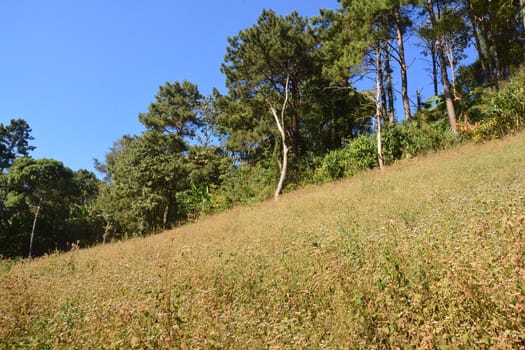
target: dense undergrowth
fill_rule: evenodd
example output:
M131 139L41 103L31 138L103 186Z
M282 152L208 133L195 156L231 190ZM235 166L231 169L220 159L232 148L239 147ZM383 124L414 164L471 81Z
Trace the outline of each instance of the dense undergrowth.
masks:
M82 349L241 348L350 348L373 349L398 348L480 348L517 349L525 347L525 139L523 133L484 144L473 144L431 155L396 163L383 172L371 170L342 181L289 193L279 201L238 208L162 234L15 263L4 263L0 271L0 348Z

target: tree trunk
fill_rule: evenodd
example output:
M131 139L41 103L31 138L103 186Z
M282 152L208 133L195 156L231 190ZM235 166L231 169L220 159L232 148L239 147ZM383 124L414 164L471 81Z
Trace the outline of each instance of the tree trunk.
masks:
M455 82L456 78L456 69L454 61L453 49L450 42L447 39L446 41L443 37L444 42L442 45L442 49L444 54L446 57L446 61L448 61L448 66L450 67L451 81L451 86L452 96L455 97L457 96L456 86Z
M274 199L277 200L282 192L284 186L284 182L286 177L288 165L288 156L289 148L286 141L286 136L284 118L286 109L288 102L288 91L289 77L287 77L285 87L285 99L282 105L281 110L280 117L277 112L274 106L270 104L270 108L275 121L281 138L282 150L282 161L278 161L280 172L280 177L274 195Z
M431 41L429 47L431 53L432 67L432 74L433 86L434 96L438 96L439 94L438 81L437 63L435 45L434 41Z
M484 43L487 57L487 61L489 65L489 70L491 79L494 84L496 89L499 90L499 61L496 53L493 49L493 43L488 37L485 29L481 28L480 35Z
M440 64L441 78L443 86L446 105L449 118L449 122L451 130L453 134L457 134L456 121L457 123L456 113L453 98L451 91L451 85L448 76L445 59L441 46L440 40L438 37L436 40L436 51Z
M293 112L290 116L290 124L288 129L289 135L287 135L289 139L289 152L292 152L288 163L295 164L299 161L300 155L301 140L300 117L297 111L300 110L301 100L301 94L300 90L295 83L298 79L293 76L291 76L287 78L288 80L287 84L289 91L285 92L287 103L293 108Z
M444 91L444 95L448 114L450 127L453 134L457 134L456 121L456 115L454 103L453 98L451 91L451 87L450 82L448 77L447 66L445 58L443 51L441 40L442 40L441 35L435 35L435 48L437 56L439 60L441 74L441 78ZM433 28L436 28L436 19L433 6L433 0L427 0L427 9L429 13L430 20Z
M400 72L401 78L401 91L404 110L404 117L405 121L410 121L411 117L410 103L408 93L408 87L407 68L405 56L404 44L404 40L402 31L401 26L401 18L400 7L396 5L394 13L396 24L397 41L399 53Z
M387 109L388 111L387 102L387 97L384 80L381 84L381 100L380 98L381 104L381 117L384 119L386 119L387 115Z
M525 0L520 0L521 15L522 17L523 30L525 31Z
M382 54L382 50L379 42L376 47L376 112L377 134L377 145L378 161L379 167L382 171L384 166L383 161L382 145L381 134L381 111L382 107L381 98L381 94L383 83L383 73L382 60L381 56Z
M492 79L488 68L487 59L482 47L480 38L478 30L478 22L476 18L472 12L472 5L470 0L465 0L465 5L467 9L467 17L471 23L472 29L472 36L474 39L474 44L477 52L481 67L484 79L488 80Z
M32 229L30 237L30 241L28 257L29 258L33 257L32 256L32 252L33 242L36 226L37 221L39 213L41 207L41 203L39 203L36 209L33 222Z
M385 60L386 84L386 96L383 95L386 101L382 104L387 104L388 108L388 117L390 125L395 123L395 117L394 98L392 78L392 72L390 64L390 54L387 49L388 45L388 42L385 42L384 48Z
M170 208L169 201L168 199L168 203L165 206L163 214L163 227L164 229L168 229L168 220Z

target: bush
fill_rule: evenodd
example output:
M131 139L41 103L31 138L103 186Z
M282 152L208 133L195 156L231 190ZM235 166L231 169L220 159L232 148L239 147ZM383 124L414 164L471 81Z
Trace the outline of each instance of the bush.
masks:
M430 151L435 151L447 148L456 141L450 132L447 120L443 119L432 122L417 120L385 127L382 137L383 143L383 150L385 161L387 164L399 159L408 159L418 155L424 154Z
M447 148L461 140L450 133L447 119L442 119L432 122L418 120L392 125L385 125L382 134L383 157L386 164L390 164L399 159L409 158L429 152ZM352 175L361 170L372 168L378 166L376 136L373 134L369 136L361 135L351 141L347 147L330 152L323 158L321 166L317 168L314 177L314 182L322 182Z
M273 195L279 175L275 159L268 159L260 162L254 165L243 163L232 165L231 169L222 178L222 185L213 196L213 207L218 211L238 205L255 203L269 198Z
M378 163L377 158L377 150L375 142L372 138L362 135L360 135L349 143L347 147L329 152L324 158L321 165L317 170L314 176L315 182L322 182L340 178L344 176L351 176L359 171L375 167Z
M471 132L473 140L478 142L494 138L498 138L515 131L520 130L525 122L525 68L523 68L499 90L485 96L478 108L483 116L483 120L472 127Z
M350 170L360 171L365 169L372 168L378 165L377 146L375 140L375 138L371 138L364 135L360 135L351 141L348 147L348 151L350 160Z

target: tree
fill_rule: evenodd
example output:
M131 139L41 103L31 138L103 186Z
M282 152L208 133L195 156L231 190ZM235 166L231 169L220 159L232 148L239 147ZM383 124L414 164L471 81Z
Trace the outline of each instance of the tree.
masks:
M189 149L185 139L195 138L199 127L203 125L202 115L204 98L200 93L197 85L187 81L177 82L173 84L167 83L159 88L159 93L155 96L156 101L149 106L148 113L139 114L139 120L145 125L147 132L142 136L147 146L153 146L153 158L150 170L147 175L151 180L152 187L157 187L165 201L162 224L165 229L174 222L170 218L170 212L177 204L176 193L184 187L179 185L184 182L187 171L187 163L183 153ZM151 174L153 169L157 169L157 174ZM142 162L148 160L146 155Z
M492 85L498 88L501 80L508 77L512 68L522 64L525 53L525 28L519 20L519 16L523 18L523 1L501 0L461 0L456 2L470 27L470 36L474 39L474 43L485 81L485 85Z
M8 228L10 235L5 243L13 244L17 248L13 251L5 245L2 249L10 254L22 255L22 242L29 244L28 254L29 258L35 254L34 243L36 244L36 254L41 254L55 248L62 249L66 248L68 242L74 242L74 234L68 230L67 223L73 204L81 194L74 178L74 174L72 170L66 167L59 161L48 159L42 159L36 160L22 157L15 160L6 176L7 194L5 200L5 206L9 211Z
M174 135L181 140L179 147L184 148L183 139L195 137L198 127L202 125L201 116L201 104L203 97L200 93L197 85L187 81L183 81L182 83L178 82L171 83L167 82L162 86L159 87L159 91L155 97L155 102L150 104L147 113L139 113L139 121L145 126L147 130L155 131L165 135L169 134Z
M329 72L333 76L335 75L335 81L343 81L342 77L350 75L355 71L355 67L360 67L367 73L373 70L376 74L375 83L375 96L369 98L375 102L375 120L377 136L377 153L379 166L383 169L383 160L381 136L381 125L387 109L387 96L393 95L385 92L385 74L385 66L384 57L389 54L386 44L391 40L391 26L389 20L392 16L391 8L389 3L381 0L363 2L348 0L341 0L342 8L338 14L328 14L335 26L336 31L344 34L335 35L335 45L328 45L328 55L332 56L333 61L332 68ZM387 68L390 63L388 55L387 61ZM373 64L375 68L369 68Z
M456 121L457 123L456 112L454 102L454 98L447 70L447 66L443 47L444 33L438 25L439 18L436 14L434 8L434 0L427 0L425 6L431 26L431 33L434 44L435 51L439 61L443 91L449 119L450 128L453 134L457 134Z
M14 160L18 156L29 156L29 152L35 150L34 146L29 145L29 141L34 139L30 134L31 129L25 120L21 119L11 119L10 124L8 125L4 125L0 122L0 173L1 173L11 166Z
M106 234L142 234L168 228L185 218L184 208L178 202L178 195L191 187L189 149L188 141L193 140L199 133L199 127L203 124L202 115L202 96L195 84L186 81L170 83L160 86L154 102L149 105L148 112L139 114L139 119L147 129L139 136L125 136L115 144L111 152L107 155L105 164L98 163L97 167L106 173L106 182L98 202L98 206L107 223Z
M407 16L403 16L401 4L405 1L393 0L390 3L393 14L396 34L399 61L401 80L401 92L404 110L404 117L405 121L409 121L411 117L410 103L408 95L408 83L407 68L404 45L404 36L407 26L411 25L411 24ZM409 5L412 1L408 1Z
M108 231L112 230L130 234L142 234L168 228L175 223L177 216L177 192L185 187L187 174L180 146L180 140L154 131L147 131L142 136L127 137L122 140L123 147L116 155L114 161L108 168L111 173L111 183L107 184L100 199L99 206L109 226Z
M314 53L317 43L307 20L302 18L295 12L285 17L278 16L272 11L264 10L254 27L243 30L236 36L229 39L229 45L222 69L226 76L228 89L234 106L239 106L245 112L244 117L252 119L267 119L257 113L266 109L273 120L276 132L262 137L280 137L281 155L279 160L280 176L275 193L276 198L280 193L286 176L289 150L292 156L292 162L296 163L301 154L301 118L300 114L303 86L315 67Z
M391 79L389 66L391 57L398 63L401 83L401 97L403 102L404 120L411 120L410 103L408 93L408 75L405 55L404 40L405 32L412 26L407 10L415 1L383 0L365 1L341 0L341 8L337 14L331 14L332 19L340 17L334 21L335 27L329 40L337 43L331 46L339 50L344 50L335 61L339 68L347 66L342 72L348 75L350 69L361 65L367 54L375 55L375 47L378 40L385 45L381 50L384 57L384 78ZM388 109L392 114L393 87L387 83L385 87L386 96L383 100L385 105L391 105Z
M375 57L376 65L376 98L375 96L376 104L376 112L375 116L376 120L376 127L377 148L378 164L380 169L383 170L384 165L382 145L382 135L381 131L382 121L382 113L381 92L383 89L383 81L382 52L382 48L381 43L378 42L376 48L376 59Z

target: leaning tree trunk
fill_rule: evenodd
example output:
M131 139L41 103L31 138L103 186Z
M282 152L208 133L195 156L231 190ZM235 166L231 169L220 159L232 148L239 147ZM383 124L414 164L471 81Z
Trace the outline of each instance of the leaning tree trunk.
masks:
M32 252L33 242L36 226L37 221L39 213L41 206L41 201L36 208L36 209L33 222L32 229L30 237L30 242L29 249L28 258L31 258L32 256Z
M448 77L447 66L445 57L442 46L442 36L439 34L435 34L435 48L437 56L439 61L441 74L441 78L444 91L444 95L448 114L450 127L453 134L457 134L456 121L457 121L455 108L453 98L451 91L451 87L450 82ZM434 11L434 7L433 0L427 0L427 7L429 14L430 20L433 28L437 27L436 19Z
M447 69L445 57L441 47L441 41L438 37L436 40L436 52L439 60L440 66L442 85L443 83L444 94L449 120L450 127L453 134L457 134L456 122L457 122L455 107L451 90L451 86L450 81L448 77Z
M381 123L382 108L381 97L382 96L381 92L383 89L383 76L382 57L381 59L382 52L381 45L378 43L376 47L376 108L377 138L377 145L378 161L379 167L382 171L384 166L383 157L382 146Z
M394 13L396 24L397 43L398 45L399 57L401 80L401 91L404 111L404 115L405 121L410 121L411 117L410 103L408 93L408 88L407 67L406 63L404 45L404 41L403 34L401 28L401 20L400 7L396 5Z
M285 99L282 105L281 110L280 117L277 112L274 106L270 104L270 108L275 121L281 138L282 150L282 160L278 162L280 171L280 177L274 195L274 199L277 200L282 192L284 186L284 182L286 177L288 165L288 156L289 148L286 141L286 136L284 118L287 105L288 101L288 91L289 77L287 77L285 85Z
M450 75L452 96L455 97L457 96L456 85L456 67L454 61L454 55L452 45L449 41L443 38L442 48L447 61L450 68Z

